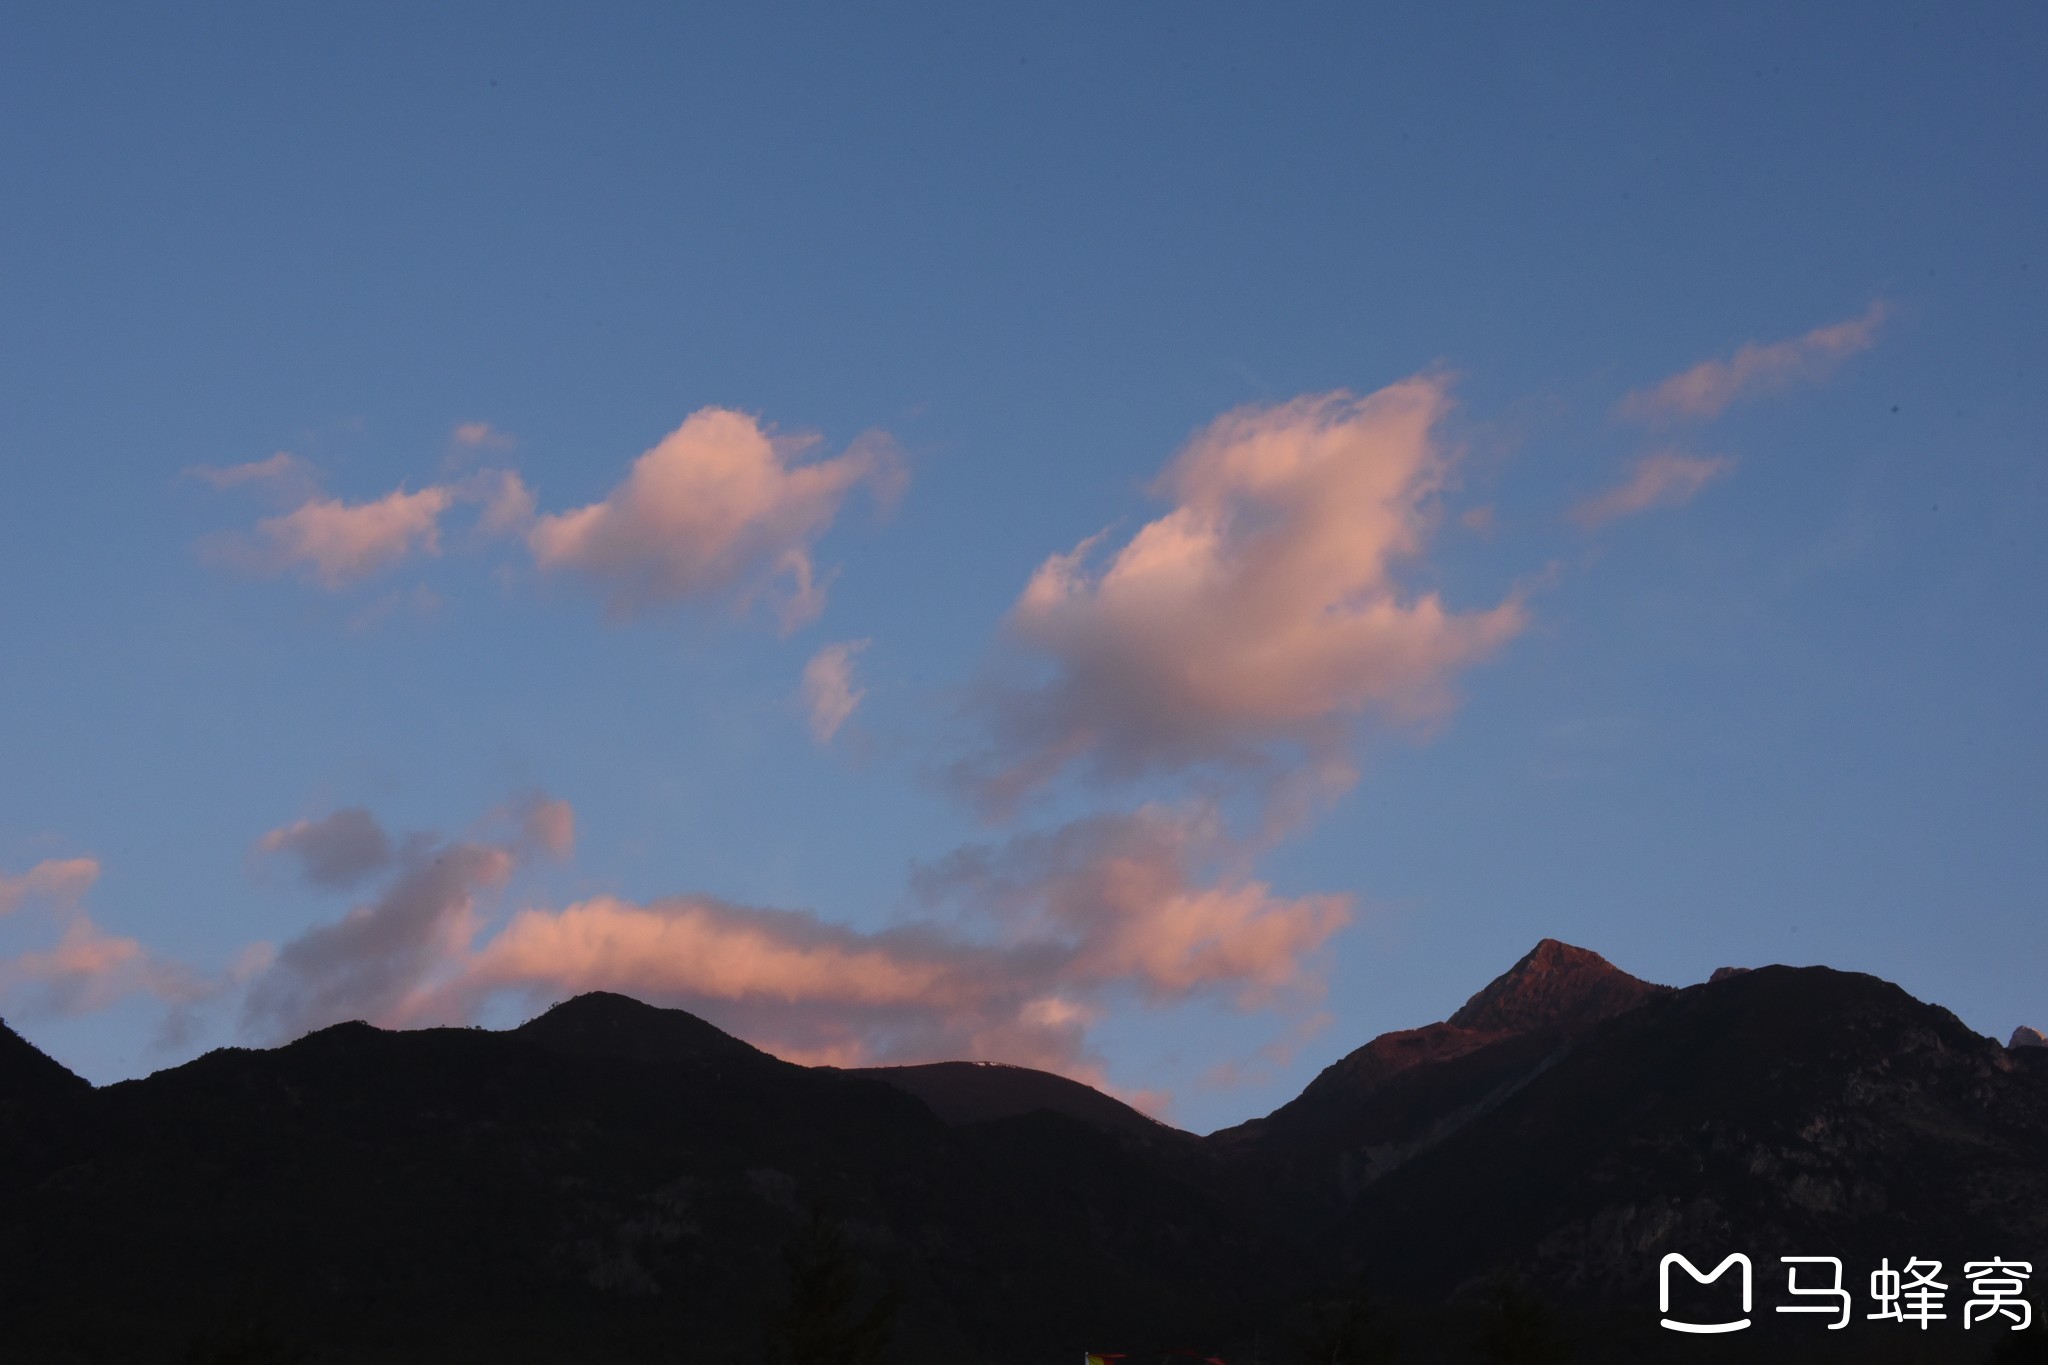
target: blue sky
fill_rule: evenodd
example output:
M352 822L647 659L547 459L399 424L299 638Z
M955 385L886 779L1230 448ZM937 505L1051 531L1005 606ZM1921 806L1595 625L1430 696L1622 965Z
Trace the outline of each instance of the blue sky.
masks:
M567 990L607 983L688 1007L792 1056L889 1059L977 1053L1073 1070L1204 1129L1266 1111L1371 1034L1437 1019L1546 934L1582 944L1651 979L1685 984L1726 963L1817 962L1883 974L1993 1034L2042 1019L2048 795L2045 319L2048 19L2018 5L1821 7L1072 6L966 16L940 7L12 7L0 25L0 478L0 1009L25 1035L99 1082L341 1018L508 1023ZM1114 567L1188 525L1219 538L1153 598L1118 599ZM844 656L850 712L824 742L804 676L826 646L865 641ZM1053 763L1007 811L960 774ZM1027 604L1035 574L1100 533L1053 606ZM681 493L621 494L638 458L661 447ZM431 490L434 537L360 511ZM753 503L710 475L714 449L740 451ZM264 521L328 506L318 543ZM1388 414L1420 384L1435 407L1413 432ZM1269 550L1278 597L1238 593ZM1393 634L1335 634L1364 603ZM1318 517L1343 563L1308 562Z

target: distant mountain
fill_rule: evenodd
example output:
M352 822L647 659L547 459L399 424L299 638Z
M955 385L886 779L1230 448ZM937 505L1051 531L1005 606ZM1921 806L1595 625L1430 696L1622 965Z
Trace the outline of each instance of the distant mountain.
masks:
M785 1253L819 1225L834 1229L860 1302L898 1302L893 1361L1033 1362L1087 1350L1191 1349L1288 1365L1333 1321L1395 1323L1414 1362L1469 1359L1485 1312L1543 1316L1582 1361L1879 1360L1871 1324L1839 1335L1766 1313L1739 1343L1679 1341L1655 1328L1656 1265L1673 1250L1704 1266L1735 1250L1752 1256L1768 1303L1780 1255L1840 1255L1857 1290L1878 1258L2017 1259L2048 1265L2048 1046L2004 1047L1883 981L1819 968L1758 967L1680 990L1641 981L1588 951L1547 939L1444 1022L1378 1037L1337 1061L1272 1115L1199 1139L1074 1081L1024 1068L960 1062L844 1071L784 1063L690 1015L603 992L574 998L515 1029L391 1032L345 1023L273 1050L224 1049L151 1077L95 1090L0 1025L0 1358L33 1362L170 1361L203 1333L258 1319L321 1362L714 1362L759 1358L769 1330L791 1313ZM1979 1359L1985 1341L1955 1331L1925 1359Z
M1381 1035L1329 1066L1296 1098L1266 1117L1213 1135L1241 1199L1284 1209L1295 1220L1322 1222L1357 1199L1363 1190L1501 1103L1554 1062L1572 1038L1671 989L1641 981L1588 951L1547 938L1442 1023Z
M953 1125L985 1122L1043 1111L1063 1115L1102 1131L1149 1139L1193 1139L1188 1135L1086 1085L1066 1077L1022 1067L988 1062L945 1062L932 1064L854 1069L847 1074L880 1080L918 1097L940 1118Z
M2001 1257L2042 1263L2048 1250L2048 1077L1952 1016L1872 977L1820 968L1767 967L1654 998L1591 1029L1542 1063L1542 1072L1404 1166L1396 1178L1374 1182L1345 1213L1332 1240L1342 1256L1394 1293L1425 1298L1478 1294L1487 1277L1508 1271L1562 1301L1640 1307L1655 1301L1657 1264L1674 1251L1706 1267L1739 1250L1758 1266L1760 1292L1784 1303L1781 1255L1843 1257L1858 1301L1879 1259L1940 1258L1959 1287L1963 1261ZM1798 1323L1764 1316L1738 1359L1760 1358L1758 1342L1790 1339ZM1976 1359L1983 1346L1951 1341L1930 1359Z

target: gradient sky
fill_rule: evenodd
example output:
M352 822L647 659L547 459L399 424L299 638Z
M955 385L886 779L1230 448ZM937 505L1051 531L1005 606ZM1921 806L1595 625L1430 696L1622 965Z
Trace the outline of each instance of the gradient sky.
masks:
M654 6L597 6L8 6L0 29L0 1011L30 1039L100 1083L345 1019L505 1024L594 985L679 1005L803 1061L993 1057L1068 1070L1201 1131L1267 1111L1370 1035L1438 1019L1545 935L1592 947L1639 976L1684 985L1725 964L1822 963L1884 975L1992 1035L2048 1019L2047 475L2048 15L2037 5L1708 6Z

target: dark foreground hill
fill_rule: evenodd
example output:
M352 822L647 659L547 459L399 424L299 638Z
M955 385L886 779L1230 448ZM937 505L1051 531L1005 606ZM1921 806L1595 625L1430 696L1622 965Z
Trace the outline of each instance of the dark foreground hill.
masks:
M1340 1060L1274 1115L1203 1139L1175 1131L1075 1082L1023 1069L956 1063L848 1072L784 1064L689 1015L602 993L577 998L512 1031L330 1028L273 1051L226 1049L149 1078L94 1090L0 1027L0 1360L177 1362L197 1342L252 1329L320 1361L739 1361L760 1359L791 1310L787 1252L830 1229L858 1311L894 1303L894 1360L1020 1362L1181 1346L1259 1360L1983 1360L1997 1340L1960 1326L1962 1260L2048 1260L2048 1048L2007 1050L1880 980L1821 969L1765 968L1677 991L1636 980L1586 951L1547 940L1444 1023L1380 1037ZM1757 1265L1755 1328L1718 1344L1657 1329L1656 1268L1674 1250L1706 1267L1739 1250ZM1948 1322L1914 1335L1862 1320L1868 1271L1915 1256L1944 1259L1955 1294ZM1779 1255L1841 1256L1860 1319L1847 1333L1772 1313L1784 1296Z
M981 1345L1019 1360L1112 1331L1145 1333L1210 1318L1285 1278L1286 1255L1208 1196L1080 1121L1046 1111L951 1127L914 1096L881 1081L779 1062L687 1016L604 994L575 999L509 1034L458 1028L395 1033L347 1023L271 1051L221 1050L176 1069L67 1100L65 1142L16 1143L0 1175L0 1326L21 1358L147 1361L219 1319L259 1313L351 1360L738 1360L754 1354L783 1287L782 1253L817 1208L837 1222L873 1282L900 1292L899 1344L917 1358L942 1359Z
M1067 1116L1098 1130L1162 1142L1186 1140L1190 1137L1078 1081L1033 1069L996 1063L956 1062L858 1069L847 1073L883 1081L918 1097L937 1115L949 1124L976 1123L1045 1111Z

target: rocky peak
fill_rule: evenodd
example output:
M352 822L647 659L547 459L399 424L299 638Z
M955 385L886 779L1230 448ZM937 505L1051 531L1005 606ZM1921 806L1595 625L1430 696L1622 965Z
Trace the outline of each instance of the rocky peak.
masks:
M1491 1033L1513 1033L1548 1027L1576 1030L1622 1013L1671 988L1643 981L1617 968L1596 953L1547 937L1511 968L1472 997L1447 1022L1455 1027Z
M1559 1035L1572 1035L1672 990L1635 978L1590 951L1547 938L1442 1023L1380 1035L1325 1068L1297 1098L1243 1131L1270 1128L1351 1135L1395 1078L1406 1078L1412 1093L1396 1127L1448 1132L1455 1112L1467 1117L1529 1072L1556 1043ZM1415 1076L1433 1072L1436 1081L1414 1082Z
M2044 1037L2043 1033L2029 1026L2020 1026L2015 1029L2007 1046L2011 1049L2048 1047L2048 1037Z

